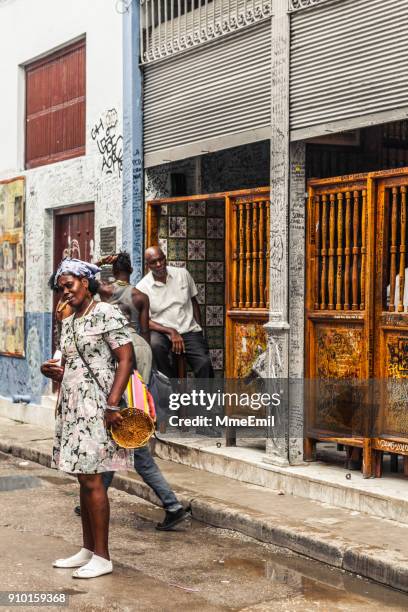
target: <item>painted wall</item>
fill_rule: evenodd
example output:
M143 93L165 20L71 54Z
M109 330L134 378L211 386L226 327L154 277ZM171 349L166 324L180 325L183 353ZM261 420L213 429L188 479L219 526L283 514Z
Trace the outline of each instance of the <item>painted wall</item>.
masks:
M10 0L0 5L0 55L2 63L1 84L7 95L2 96L0 119L0 179L22 174L26 176L26 213L25 228L26 250L26 359L12 359L0 356L0 395L7 396L16 393L31 393L33 400L38 400L44 388L45 381L38 372L41 361L51 353L51 317L52 297L46 282L53 269L53 209L88 202L95 202L95 255L99 250L99 231L102 226L117 225L117 244L121 245L122 225L122 176L123 124L122 91L123 83L122 12L118 9L119 3L109 0L35 0ZM24 171L24 64L51 52L86 34L86 155L78 158ZM114 125L110 132L117 159L113 160L103 141L108 125Z

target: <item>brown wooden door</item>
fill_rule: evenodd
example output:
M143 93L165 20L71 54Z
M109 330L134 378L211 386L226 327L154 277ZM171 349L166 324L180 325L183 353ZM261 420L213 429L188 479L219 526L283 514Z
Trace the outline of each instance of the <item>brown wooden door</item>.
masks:
M54 235L54 268L65 257L72 257L88 261L92 261L94 256L94 208L93 204L87 204L55 212Z
M343 420L348 408L333 401L334 394L325 396L316 391L306 399L306 458L311 459L313 440L330 438L365 448L364 475L370 475L373 466L377 476L381 471L378 452L375 457L375 466L370 465L371 450L405 455L405 473L408 474L408 385L395 384L395 380L408 379L408 238L407 215L408 193L408 167L361 175L309 181L307 246L306 355L306 376L311 379L375 379L370 388L374 394L366 397L369 426L360 437L348 437L347 424Z
M54 222L54 269L55 271L60 261L65 257L69 257L81 259L88 261L93 261L94 257L94 207L93 202L55 211ZM55 329L53 324L53 349L55 349ZM54 312L58 301L58 296L54 295Z
M408 178L407 169L379 174L377 184L376 265L375 283L374 372L380 386L379 395L380 400L377 424L377 437L374 441L374 448L408 456L408 418L406 388L401 383L386 385L384 381L391 379L408 379L408 308L407 231L407 208Z
M242 378L249 374L252 365L257 357L266 350L266 333L263 325L268 321L269 297L269 255L270 193L267 187L227 194L226 201L226 378Z
M306 403L306 435L308 440L345 438L352 446L364 446L363 439L355 434L353 406L346 387L343 405L338 398L338 392L341 387L336 381L355 379L368 379L370 375L372 318L370 304L372 273L373 212L367 175L357 175L338 178L310 181L309 191L307 239L306 353L306 379L325 381L318 387L314 382L308 387L310 394ZM311 444L306 444L306 458L311 459ZM364 473L369 474L371 467L366 464Z

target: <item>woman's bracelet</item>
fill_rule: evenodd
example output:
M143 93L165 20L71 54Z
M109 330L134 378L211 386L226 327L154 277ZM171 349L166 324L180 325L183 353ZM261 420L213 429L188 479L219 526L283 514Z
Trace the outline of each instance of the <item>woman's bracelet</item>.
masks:
M107 405L105 409L105 410L113 412L120 412L120 408L116 406L111 406Z

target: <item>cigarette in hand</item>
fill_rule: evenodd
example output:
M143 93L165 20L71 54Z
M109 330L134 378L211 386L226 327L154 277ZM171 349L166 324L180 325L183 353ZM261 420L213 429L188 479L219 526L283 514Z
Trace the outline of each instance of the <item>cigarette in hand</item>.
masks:
M66 301L60 303L57 308L56 312L59 313L63 311L68 304L69 303L67 299Z

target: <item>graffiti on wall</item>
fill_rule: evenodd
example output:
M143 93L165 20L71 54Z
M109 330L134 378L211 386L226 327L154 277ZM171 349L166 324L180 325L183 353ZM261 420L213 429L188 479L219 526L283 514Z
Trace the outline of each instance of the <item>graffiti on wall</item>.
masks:
M24 233L23 229L24 209L24 177L11 180L0 182L0 353L15 356L24 356Z
M110 175L116 173L121 177L123 164L123 136L118 131L118 114L116 108L111 108L105 113L94 126L91 131L91 137L96 143L100 154L102 158L101 168L102 172Z

